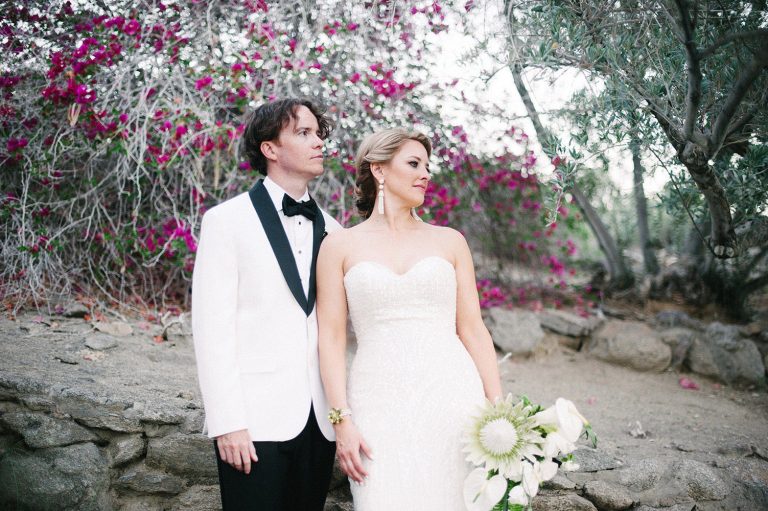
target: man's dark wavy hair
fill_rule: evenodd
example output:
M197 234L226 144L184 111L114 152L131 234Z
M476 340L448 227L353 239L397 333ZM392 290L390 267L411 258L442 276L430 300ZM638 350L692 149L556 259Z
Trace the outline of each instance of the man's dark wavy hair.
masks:
M308 108L316 118L319 126L319 136L323 139L327 138L333 128L332 122L326 115L326 111L323 106L308 99L288 98L266 103L258 107L249 118L243 137L243 144L244 152L252 168L264 175L267 175L267 161L260 148L262 142L277 140L281 129L297 118L296 111L297 107L304 106Z

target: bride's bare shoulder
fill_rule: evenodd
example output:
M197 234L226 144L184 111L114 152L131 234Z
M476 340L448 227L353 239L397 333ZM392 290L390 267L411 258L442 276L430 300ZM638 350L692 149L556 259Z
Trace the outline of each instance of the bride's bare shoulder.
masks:
M426 223L425 223L422 228L424 232L433 238L433 241L443 244L451 245L462 244L466 244L464 236L461 232L453 228L446 226L438 226Z

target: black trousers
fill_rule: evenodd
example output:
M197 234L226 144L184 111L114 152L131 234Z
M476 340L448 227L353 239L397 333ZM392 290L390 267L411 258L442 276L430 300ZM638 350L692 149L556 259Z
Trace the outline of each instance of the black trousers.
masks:
M214 444L217 459L223 511L323 511L330 483L335 453L335 442L328 441L320 431L312 406L306 426L300 434L291 440L279 442L253 442L259 461L251 464L251 472L247 475L222 461L215 440Z

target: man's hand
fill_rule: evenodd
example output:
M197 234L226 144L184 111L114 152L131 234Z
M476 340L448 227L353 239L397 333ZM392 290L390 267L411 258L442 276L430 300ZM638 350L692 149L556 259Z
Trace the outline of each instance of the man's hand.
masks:
M222 461L230 465L239 471L249 474L251 467L251 462L256 463L258 460L253 443L247 430L239 430L216 437L218 449Z

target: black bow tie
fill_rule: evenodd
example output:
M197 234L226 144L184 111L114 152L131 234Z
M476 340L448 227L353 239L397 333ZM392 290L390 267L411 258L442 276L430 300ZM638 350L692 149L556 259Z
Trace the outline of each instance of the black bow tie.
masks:
M316 203L311 197L308 201L298 202L293 199L289 195L285 194L282 201L283 213L287 216L303 215L308 219L314 222L318 213L318 208Z

